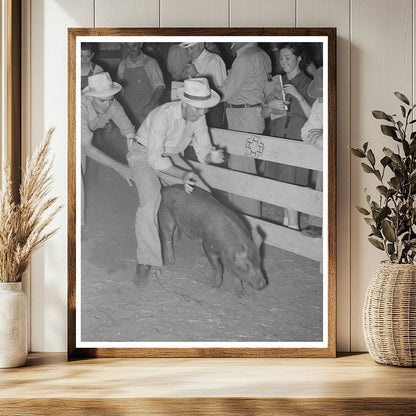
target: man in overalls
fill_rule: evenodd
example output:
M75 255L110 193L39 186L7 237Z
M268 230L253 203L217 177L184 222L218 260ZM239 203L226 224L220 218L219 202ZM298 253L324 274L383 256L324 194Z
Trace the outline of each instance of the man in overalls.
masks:
M159 105L159 101L164 92L165 86L162 73L158 62L153 58L143 53L142 48L143 43L126 43L127 53L127 57L121 61L118 67L117 76L124 88L121 94L120 101L133 124L138 128L143 121L150 112L152 110Z
M160 268L163 264L157 216L161 198L161 184L168 185L183 183L186 191L192 192L194 185L209 190L188 164L179 156L192 141L198 160L202 163L222 163L224 159L222 150L217 150L212 146L204 114L211 108L218 104L220 97L216 92L210 89L206 78L195 78L184 81L184 88L179 91L180 101L175 101L164 104L152 111L142 124L136 134L136 138L132 143L127 158L138 193L139 199L139 206L136 213L135 229L137 244L137 264L134 283L140 287L147 283L152 267Z

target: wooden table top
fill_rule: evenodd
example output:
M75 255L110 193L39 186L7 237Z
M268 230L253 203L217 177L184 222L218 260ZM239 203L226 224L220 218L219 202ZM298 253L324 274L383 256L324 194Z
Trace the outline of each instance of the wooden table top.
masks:
M357 415L358 409L375 410L377 414L393 415L392 410L400 410L400 414L416 414L416 368L401 368L376 364L367 354L342 355L336 358L233 359L193 359L179 358L171 359L115 358L87 359L67 361L65 353L31 353L25 367L10 369L0 369L0 415L25 414L56 414L59 410L72 408L71 414L248 414L322 414L324 408L332 412L327 414L342 414L345 405ZM209 413L202 413L202 408L216 405ZM182 402L187 411L177 409ZM31 413L23 413L27 405ZM55 413L46 413L50 407ZM138 404L143 412L137 413ZM283 413L296 409L295 413ZM389 413L380 413L384 408Z

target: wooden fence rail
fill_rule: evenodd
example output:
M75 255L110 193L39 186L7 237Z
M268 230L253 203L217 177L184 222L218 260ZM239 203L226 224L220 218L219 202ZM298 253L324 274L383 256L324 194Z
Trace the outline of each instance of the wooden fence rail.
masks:
M323 192L309 188L285 183L270 179L209 165L202 165L196 162L191 162L196 169L200 171L201 175L210 187L260 201L323 218ZM296 166L318 171L323 171L323 151L311 145L303 142L243 132L211 128L211 136L214 144L225 149L227 153ZM247 221L254 227L260 227L265 236L265 243L303 256L319 262L323 261L323 240L319 238L313 238L303 235L298 231L261 219L246 216Z
M317 171L323 171L323 159L321 150L310 144L299 141L243 132L213 128L210 129L213 143L218 146L226 148L229 153L251 157L262 160L267 160L276 162L305 168Z

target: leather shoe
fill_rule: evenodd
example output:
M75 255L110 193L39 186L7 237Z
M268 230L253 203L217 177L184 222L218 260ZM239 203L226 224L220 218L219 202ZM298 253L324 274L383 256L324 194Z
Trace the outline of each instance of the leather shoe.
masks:
M135 275L133 281L135 285L139 287L143 287L147 285L148 282L151 269L151 266L146 264L137 264L136 266L136 270Z

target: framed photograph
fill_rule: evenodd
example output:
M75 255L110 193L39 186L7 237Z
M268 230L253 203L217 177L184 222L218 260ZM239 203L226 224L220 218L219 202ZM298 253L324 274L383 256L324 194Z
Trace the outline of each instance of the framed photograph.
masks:
M68 357L334 357L336 353L336 28L131 29L78 29L68 29L69 129L68 150Z

